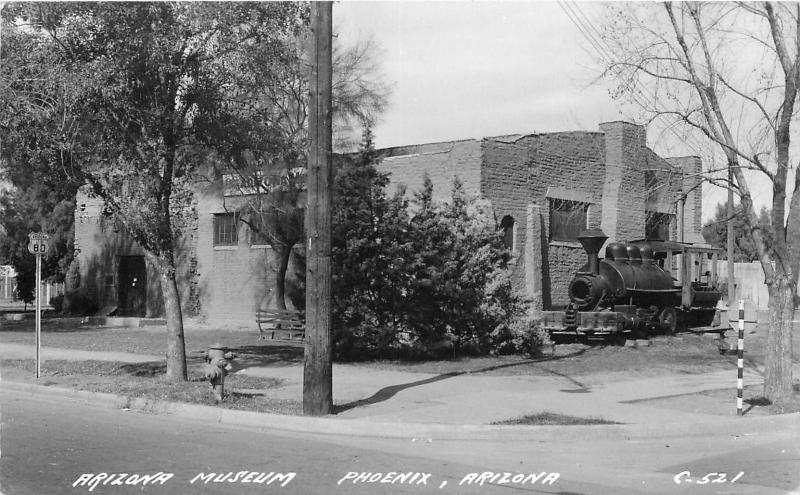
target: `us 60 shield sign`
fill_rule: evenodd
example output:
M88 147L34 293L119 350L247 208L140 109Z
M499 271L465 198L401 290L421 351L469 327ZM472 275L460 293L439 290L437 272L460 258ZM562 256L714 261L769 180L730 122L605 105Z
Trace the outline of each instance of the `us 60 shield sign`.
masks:
M43 255L47 252L48 246L49 235L42 233L30 233L29 238L28 249L31 254L38 255Z

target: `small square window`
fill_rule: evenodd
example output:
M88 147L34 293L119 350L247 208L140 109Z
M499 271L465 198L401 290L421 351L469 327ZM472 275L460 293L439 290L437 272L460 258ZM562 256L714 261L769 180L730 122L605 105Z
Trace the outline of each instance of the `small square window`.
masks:
M238 244L238 227L237 216L232 213L226 213L222 214L214 214L214 246L234 246Z

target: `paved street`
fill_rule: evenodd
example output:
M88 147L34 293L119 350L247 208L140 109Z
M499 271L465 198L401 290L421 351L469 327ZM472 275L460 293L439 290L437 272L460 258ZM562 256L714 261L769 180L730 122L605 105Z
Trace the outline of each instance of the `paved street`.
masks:
M784 494L798 487L800 456L796 439L783 434L739 437L727 436L672 440L533 442L442 441L433 439L395 440L289 433L201 423L179 418L97 408L53 396L32 396L2 389L2 488L3 494L110 493L234 493L277 492L302 494L373 493L508 493L509 489L534 493L703 493ZM726 472L727 483L701 484L705 474ZM560 475L553 484L541 482L552 472ZM348 477L378 481L353 483ZM108 473L114 476L98 479L99 473ZM231 472L225 481L213 482ZM719 474L706 479L720 481ZM744 472L733 484L729 480ZM544 473L534 484L532 477ZM512 474L503 481L504 472Z

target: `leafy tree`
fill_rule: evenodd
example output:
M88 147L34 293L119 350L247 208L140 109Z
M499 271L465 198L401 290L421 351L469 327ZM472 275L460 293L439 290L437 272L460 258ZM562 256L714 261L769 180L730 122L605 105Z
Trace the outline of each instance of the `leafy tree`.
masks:
M63 96L48 92L48 81L59 80L63 75L57 68L57 60L52 52L39 49L36 38L29 32L14 28L4 16L2 29L6 43L0 46L0 77L6 88L0 99L0 127L3 131L0 146L0 181L4 181L11 187L1 193L2 211L0 226L7 234L0 239L0 252L4 252L8 262L18 268L25 301L33 297L34 281L33 269L28 269L32 256L27 252L28 232L43 231L50 235L49 250L43 259L42 274L44 281L63 282L66 270L73 258L72 246L75 193L80 181L61 145L61 140L67 131L69 116L69 106ZM47 112L37 112L36 108L47 108ZM27 287L31 288L31 295L27 294Z
M637 105L649 119L703 141L714 159L706 163L723 163L722 169L704 171L705 180L733 190L738 197L746 234L753 242L764 273L770 296L764 395L774 403L783 403L792 396L792 328L797 300L797 283L800 266L800 181L788 179L798 158L792 141L800 81L800 32L797 28L800 7L793 3L666 3L660 4L616 4L609 7L609 15L603 32L602 59L607 75L618 82L615 95ZM770 182L772 195L768 223L761 223L753 205L751 182L753 175L760 175Z
M0 197L0 212L2 216L2 222L5 232L0 234L0 260L3 260L3 264L10 264L17 272L15 294L18 299L23 301L26 305L33 302L35 297L35 258L27 250L27 233L33 230L39 231L34 227L25 223L29 217L15 205L13 196L8 193L3 193Z
M740 207L735 207L733 216L734 224L734 262L749 262L758 261L758 253L754 241L747 233L747 228ZM717 204L715 216L703 226L702 234L706 242L713 246L725 249L727 248L728 222L729 217L726 204ZM758 220L761 225L769 225L770 219L769 212L764 206L759 213ZM766 244L771 244L768 230L763 233L767 237Z
M18 273L18 287L21 292L17 297L29 303L33 300L35 288L35 258L27 249L29 232L48 232L51 237L48 244L49 250L42 258L42 277L44 281L56 283L64 281L67 267L73 258L73 225L74 199L58 200L49 195L50 191L40 186L32 186L25 190L13 190L0 193L0 223L5 231L5 235L0 236L0 259L13 266Z
M12 90L27 106L13 105L16 118L7 126L13 130L29 120L64 121L58 141L60 152L91 186L92 193L102 198L110 215L117 219L142 248L159 273L167 322L167 376L172 380L187 380L181 307L175 277L175 241L191 221L186 207L191 197L191 176L199 167L211 160L213 152L229 152L219 137L226 133L247 132L237 127L242 121L229 111L227 85L239 77L237 63L242 52L256 48L280 56L286 43L292 43L302 27L302 4L268 3L51 3L17 4L3 11L4 20L27 19L29 36L14 48L22 59L26 50L39 59L51 53L53 63L43 82L11 77ZM59 135L52 127L49 135Z

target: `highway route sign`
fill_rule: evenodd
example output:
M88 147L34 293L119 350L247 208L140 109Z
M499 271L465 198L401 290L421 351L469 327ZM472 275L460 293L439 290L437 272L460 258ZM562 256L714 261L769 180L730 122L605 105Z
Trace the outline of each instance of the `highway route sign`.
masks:
M28 249L30 253L39 256L44 255L48 249L48 245L49 235L44 233L29 233L29 238Z

